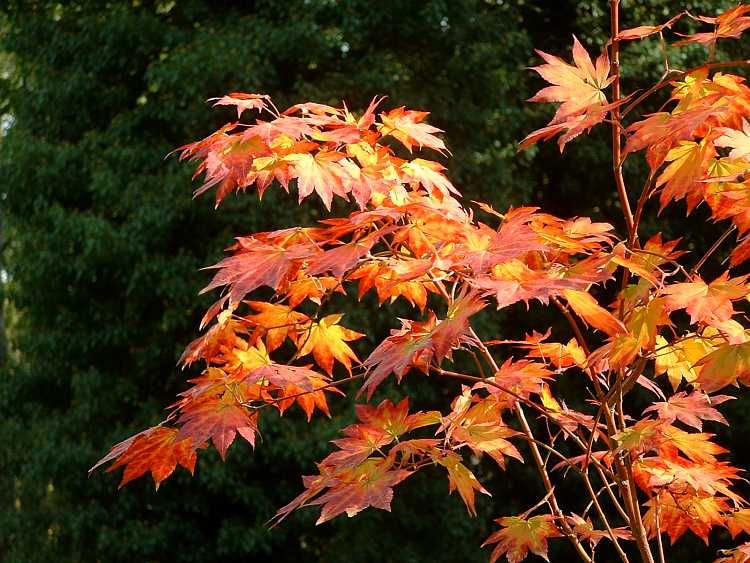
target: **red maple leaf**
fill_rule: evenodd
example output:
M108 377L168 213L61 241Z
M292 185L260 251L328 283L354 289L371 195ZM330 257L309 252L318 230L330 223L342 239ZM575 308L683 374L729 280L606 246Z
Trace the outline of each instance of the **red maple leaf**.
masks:
M268 110L264 100L269 100L270 96L262 94L250 94L238 92L234 92L219 98L211 98L207 101L215 101L214 106L223 105L231 105L236 107L237 113L237 118L240 119L243 112L247 110Z
M174 440L178 441L188 438L192 439L192 443L201 444L210 438L216 448L223 459L238 433L254 447L255 441L255 436L257 432L257 414L238 404L237 400L231 393L227 393L222 397L216 396L202 397L183 406L178 422L181 426Z
M135 435L112 447L109 453L90 469L89 474L108 461L115 461L106 471L110 472L120 467L125 467L119 488L150 471L157 489L163 480L170 476L178 464L184 467L193 474L196 460L196 455L194 443L190 438L178 438L178 429L164 426L156 426Z
M728 423L722 414L712 406L734 398L726 395L709 396L699 391L694 391L689 394L685 392L676 393L665 402L655 403L644 410L644 414L648 412L655 412L658 418L668 423L672 423L677 420L700 431L702 427L702 420L715 421L727 425Z

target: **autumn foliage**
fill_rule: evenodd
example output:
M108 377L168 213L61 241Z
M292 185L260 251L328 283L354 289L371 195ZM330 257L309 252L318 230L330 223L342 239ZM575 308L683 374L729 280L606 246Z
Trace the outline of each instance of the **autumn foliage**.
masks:
M498 529L484 543L492 547L491 560L523 561L529 552L546 558L548 539L567 538L582 561L591 561L603 540L621 560L665 561L664 534L672 544L690 531L708 543L713 528L726 528L732 537L750 533L750 508L734 487L745 478L705 426L728 423L720 411L728 386L750 385L750 331L743 323L750 283L735 270L750 258L750 93L744 78L724 71L749 61L711 62L717 40L739 37L750 25L750 5L741 4L714 18L682 13L665 23L619 31L617 0L611 1L612 39L594 60L575 37L571 62L539 51L544 63L534 69L547 84L530 101L559 104L549 124L527 135L520 147L556 137L560 147L596 126L612 127L613 185L621 201L626 233L584 217L561 219L535 208L517 208L501 213L484 204L468 209L440 163L427 157L450 154L425 112L400 108L385 110L377 97L363 114L309 102L279 111L267 95L233 93L213 101L236 108L238 118L202 140L180 148L180 158L197 162L198 196L213 189L217 207L228 194L256 189L260 197L272 184L297 193L299 202L317 196L329 212L336 197L356 208L348 216L325 219L313 227L296 227L238 237L204 291L220 289L220 296L203 318L204 333L187 347L180 361L185 367L198 362L204 370L179 397L163 422L118 444L94 467L124 468L121 485L150 472L157 486L180 465L193 472L197 451L212 444L223 458L238 435L254 446L265 410L301 408L309 421L317 411L329 415L329 398L360 379L359 400L368 402L377 388L410 377L455 388L456 398L441 411L412 411L408 399L356 406L357 423L343 429L314 475L303 477L303 491L275 514L274 525L299 507L320 506L320 523L342 514L353 515L369 507L389 510L395 486L422 470L442 472L473 515L476 493L489 494L465 462L465 456L487 454L500 468L512 470L513 460L534 465L547 494L525 513L498 517ZM663 79L645 92L620 93L619 43L668 32L681 36L674 45L699 44L708 47L709 61L696 69L678 70L666 66ZM683 200L689 213L702 204L728 228L715 244L695 255L657 233L642 241L639 228L647 201L657 199L661 213ZM413 318L395 320L391 334L361 359L349 344L365 336L329 305L335 293L358 296L373 292L381 304L401 299L413 306ZM553 334L544 327L521 339L477 334L470 323L478 312L519 304L556 307L568 325L570 334ZM705 280L701 268L728 237L736 237L724 274ZM624 185L622 163L642 152L649 170L642 189ZM569 483L587 496L588 505L579 515L562 506L555 491ZM580 409L569 408L554 389L561 378L579 382ZM721 563L750 561L750 542L718 555ZM667 95L660 112L635 116L642 100ZM687 18L709 28L686 36L675 30ZM472 359L473 371L456 371L460 354ZM651 406L634 411L628 396L637 394ZM270 300L257 300L256 291L274 293Z

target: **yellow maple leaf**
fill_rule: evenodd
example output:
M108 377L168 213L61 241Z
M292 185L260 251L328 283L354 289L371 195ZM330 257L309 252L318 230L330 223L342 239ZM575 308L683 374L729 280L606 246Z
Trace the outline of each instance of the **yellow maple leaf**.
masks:
M328 373L332 373L334 359L342 363L351 373L351 361L359 362L356 355L346 342L356 340L365 335L339 325L343 314L332 314L312 323L308 331L299 335L298 342L298 356L304 356L311 353L318 365Z

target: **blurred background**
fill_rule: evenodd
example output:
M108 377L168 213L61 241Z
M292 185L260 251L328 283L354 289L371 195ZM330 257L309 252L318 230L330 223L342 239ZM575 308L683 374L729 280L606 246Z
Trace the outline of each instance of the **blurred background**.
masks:
M301 475L310 474L340 427L352 420L351 400L333 399L333 419L317 418L309 426L297 412L282 419L265 418L256 452L239 440L222 463L213 449L201 454L194 479L181 469L156 492L149 477L116 491L120 476L86 472L115 442L159 421L190 373L174 367L183 347L196 336L199 318L215 296L196 295L210 278L198 269L216 262L234 235L315 221L326 211L315 200L300 208L280 190L270 190L260 204L254 195L230 198L217 213L210 197L192 201L191 165L164 158L173 148L202 137L232 118L233 109L211 109L204 100L233 91L269 93L279 107L309 100L362 110L374 95L388 95L384 106L430 110L429 122L443 129L453 157L444 164L467 200L481 199L501 208L530 203L562 216L587 214L623 229L611 178L607 128L569 144L563 159L553 142L517 155L517 141L549 120L553 109L523 102L543 85L527 67L540 63L534 47L568 58L574 32L594 55L608 39L608 2L602 0L315 0L36 1L4 0L0 13L0 483L0 560L11 562L224 561L419 562L485 561L489 554L478 547L494 527L492 519L529 508L544 494L532 471L512 461L506 474L482 460L474 469L494 497L478 498L479 518L471 519L442 474L424 472L398 487L391 514L375 510L315 527L316 510L301 511L271 531L263 523L301 490ZM677 205L660 219L651 206L642 233L686 237L682 248L705 247L722 231L700 209L688 220ZM712 16L732 3L718 0L623 0L623 27L659 23L683 8ZM369 348L409 310L345 300L348 325L368 334L360 350ZM627 46L623 56L625 93L656 81L662 72L657 39ZM481 330L498 338L556 322L547 310L519 307L484 315ZM750 403L739 399L725 410L733 431L716 428L740 465L749 466L750 423L742 418ZM415 395L417 405L444 404L458 389L441 389L441 381L410 378L377 397ZM716 546L709 550L692 535L671 552L670 561L711 561L716 549L730 544L729 536L715 531ZM700 46L670 51L674 67L686 68L706 58ZM722 44L719 57L749 57L748 39ZM625 172L639 191L643 169L637 156ZM552 544L551 561L573 560L566 544Z

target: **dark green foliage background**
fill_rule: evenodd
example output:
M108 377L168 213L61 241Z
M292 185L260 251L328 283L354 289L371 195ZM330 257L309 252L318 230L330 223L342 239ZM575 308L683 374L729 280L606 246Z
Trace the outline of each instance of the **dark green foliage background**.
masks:
M491 518L521 510L537 501L542 491L530 470L514 462L508 475L483 462L476 469L495 496L479 500L480 517L471 521L442 475L427 472L398 487L392 514L371 510L351 520L342 517L316 529L314 511L304 511L270 532L262 524L301 489L301 479L328 450L327 442L352 415L351 404L334 400L334 418L307 425L298 413L262 424L263 441L254 453L245 443L233 446L224 465L212 451L201 456L194 479L181 470L157 492L146 478L117 493L117 476L85 474L110 445L159 420L165 407L184 386L185 375L174 366L182 349L195 335L199 319L212 297L195 295L209 278L198 269L216 261L233 236L317 219L324 210L316 201L299 208L281 190L271 190L260 204L253 195L231 199L216 213L209 199L191 201L191 167L163 157L175 147L205 135L233 117L229 109L210 110L203 100L235 90L270 93L280 107L306 100L363 108L375 94L388 94L387 107L402 105L432 111L431 123L444 129L451 152L450 175L468 199L484 199L500 208L532 202L562 215L590 214L621 226L610 178L606 130L571 145L561 160L553 143L516 156L516 141L546 121L550 110L523 103L541 84L525 67L538 63L532 47L565 54L574 31L591 47L606 41L606 1L355 0L61 2L8 0L0 14L0 105L4 133L0 140L0 196L5 340L0 355L0 559L7 561L316 561L335 562L484 561L478 546L491 530ZM348 325L368 333L369 346L393 324L394 310L347 301ZM509 337L550 322L548 314L518 309L485 317L483 328ZM631 85L658 78L658 44L648 42L627 52ZM668 0L623 2L626 26L659 21L680 7ZM457 390L415 378L406 385L425 406L445 399ZM714 226L691 222L687 244L702 244L720 232ZM702 561L711 557L692 541L673 560ZM686 222L679 218L658 225L670 235L685 235ZM685 6L709 14L725 4L706 0ZM566 545L553 550L553 560L569 560ZM748 427L735 424L735 444ZM701 50L686 55L700 61ZM637 180L638 166L627 172Z

